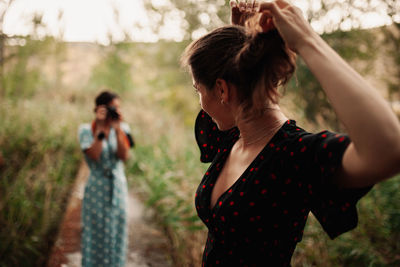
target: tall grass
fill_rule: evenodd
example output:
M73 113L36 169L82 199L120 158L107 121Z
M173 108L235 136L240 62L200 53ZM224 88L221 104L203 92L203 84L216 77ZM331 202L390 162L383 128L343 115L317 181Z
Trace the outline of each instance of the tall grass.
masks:
M342 235L332 241L328 237L315 218L311 216L308 221L305 230L303 239L297 248L292 262L293 266L388 266L399 266L400 262L400 229L399 225L400 207L400 194L398 191L400 184L400 176L376 185L369 194L360 201L358 205L359 215L359 223L356 229Z
M76 143L76 127L74 123L77 114L71 113L65 106L58 103L31 99L31 100L12 101L2 100L0 107L0 147L5 160L5 165L0 171L0 266L39 266L45 263L57 230L58 225L77 170L80 157L78 147Z
M199 164L199 156L192 132L175 118L171 118L151 127L139 129L137 136L137 146L134 152L134 158L127 167L127 172L130 178L131 183L145 200L146 205L153 210L154 218L170 242L170 254L175 266L197 266L201 264L200 259L205 237L205 229L196 214L194 204L194 192L206 166ZM159 134L152 138L152 131Z

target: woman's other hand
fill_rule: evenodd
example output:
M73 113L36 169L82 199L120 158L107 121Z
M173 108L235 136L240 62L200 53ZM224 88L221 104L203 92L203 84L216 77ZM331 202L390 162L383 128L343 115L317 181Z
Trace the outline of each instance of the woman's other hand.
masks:
M309 23L305 19L301 10L285 1L281 0L270 2L264 2L259 4L259 12L262 13L260 20L260 26L265 30L269 30L271 27L271 18L274 25L291 50L298 52L302 45L307 44L307 41L316 37L319 38L318 34L314 31Z
M258 11L259 7L259 3L256 1L240 1L232 0L230 1L231 13L231 24L233 25L237 25L244 26L245 23L248 18L253 16Z

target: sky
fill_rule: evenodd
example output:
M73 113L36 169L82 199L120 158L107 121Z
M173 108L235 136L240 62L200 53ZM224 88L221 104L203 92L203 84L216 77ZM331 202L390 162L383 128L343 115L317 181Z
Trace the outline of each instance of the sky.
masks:
M108 43L110 32L115 40L120 40L124 38L124 31L129 33L131 39L139 41L156 41L161 37L166 37L173 40L182 38L182 33L177 23L169 23L164 29L160 37L151 32L150 21L144 7L142 0L15 0L6 15L4 22L4 32L7 34L16 34L27 35L32 31L31 20L35 13L43 15L43 22L47 28L41 34L49 34L60 37L67 41L76 42L97 42L105 44ZM119 13L119 24L116 23L114 11L116 8ZM63 16L59 19L60 10ZM154 2L163 2L163 0L157 0ZM134 25L140 25L143 27L138 27Z
M158 18L150 18L145 9L142 0L15 0L6 15L4 22L4 33L11 35L26 35L32 32L31 20L34 13L43 14L43 23L47 26L39 32L43 35L48 34L63 38L65 41L76 42L95 42L108 44L110 34L114 40L123 40L125 31L130 36L131 40L136 41L154 42L160 39L166 39L178 41L182 40L184 33L182 27L182 14L177 13L166 20L165 24L158 35L153 32L150 25L153 20ZM381 11L368 15L363 19L364 27L374 27L389 23L382 10L376 9ZM340 10L331 10L330 13L323 21L312 24L313 28L318 32L321 33L324 26L334 22ZM313 6L313 1L305 0L297 0L296 3L303 11L310 7L318 10L319 6ZM154 5L162 5L168 3L168 0L151 0ZM119 23L116 23L114 11L116 9L119 13ZM346 30L346 24L345 22L342 29ZM62 11L62 15L59 19L60 11ZM347 29L352 28L349 23Z

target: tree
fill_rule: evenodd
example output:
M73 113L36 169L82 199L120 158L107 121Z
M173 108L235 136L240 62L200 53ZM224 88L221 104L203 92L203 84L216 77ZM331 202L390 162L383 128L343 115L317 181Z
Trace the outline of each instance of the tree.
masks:
M3 80L4 74L4 63L6 59L5 58L5 46L8 35L4 34L3 28L4 24L4 19L7 12L14 1L15 0L1 0L0 3L0 95L4 95L5 90L4 87L4 78Z
M230 9L226 7L229 5L229 0L221 0L211 1L201 0L197 1L193 0L167 0L162 4L158 4L154 1L150 0L143 0L151 18L153 14L158 14L162 16L153 22L154 28L153 30L158 33L167 20L173 17L180 16L181 26L185 33L184 35L184 39L192 39L193 35L198 35L216 27L228 23Z
M332 32L338 30L359 28L365 24L366 14L376 13L387 17L387 19L393 22L400 22L400 2L396 0L379 0L375 1L369 0L350 0L346 1L326 0L309 0L303 7L306 16L312 25L319 28L320 32ZM229 22L229 0L218 0L214 1L198 0L164 0L160 5L160 1L148 0L144 0L145 5L150 16L154 18L152 24L156 33L159 33L160 28L165 24L169 17L173 16L181 21L181 28L185 31L185 35L184 39L190 39L198 32L204 32Z
M386 41L385 46L391 47L391 52L398 74L400 74L400 29L399 25L396 21L400 22L400 2L395 0L373 1L368 0L358 1L354 0L346 1L320 0L308 1L308 5L306 15L312 25L319 23L323 24L322 32L329 33L323 35L324 39L343 57L347 60L352 61L352 60L361 61L366 65L372 65L377 51L376 36L367 31L361 29L365 22L366 15L374 13L378 13L385 17L394 25L393 30L388 30L386 27L382 29L386 36ZM295 104L303 103L302 108L305 112L305 116L308 120L318 124L318 119L321 119L334 130L343 130L328 102L326 95L322 93L322 89L306 67L301 61L298 72L299 88L292 86L289 88L302 97L302 101ZM400 77L395 81L388 81L387 89L389 97L391 97L399 94L400 82ZM332 13L336 14L335 19L332 19ZM395 99L389 99L391 102Z

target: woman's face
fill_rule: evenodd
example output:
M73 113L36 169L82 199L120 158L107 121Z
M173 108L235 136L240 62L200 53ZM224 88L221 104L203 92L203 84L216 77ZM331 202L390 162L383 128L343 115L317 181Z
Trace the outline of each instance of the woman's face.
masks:
M109 107L113 107L117 113L118 113L120 118L123 118L121 117L120 104L120 99L118 98L114 98L106 105L100 105L95 107L94 111L96 115L96 119L102 121L108 119L108 112L106 108Z
M199 96L199 100L201 107L213 120L217 124L218 128L222 131L230 129L235 126L235 121L232 115L226 105L221 103L221 99L216 95L215 89L209 90L203 85L194 81L193 82L193 86L198 94Z

